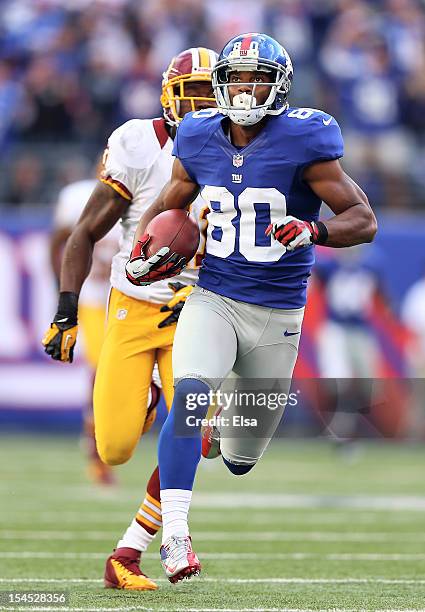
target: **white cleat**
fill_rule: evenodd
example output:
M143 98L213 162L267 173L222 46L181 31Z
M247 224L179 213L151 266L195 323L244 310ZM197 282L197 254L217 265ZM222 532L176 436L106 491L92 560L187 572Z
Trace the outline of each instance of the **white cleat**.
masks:
M199 574L201 570L201 566L196 554L192 549L192 545L190 536L170 536L164 543L160 549L161 562L166 575L170 582L175 583L184 579L188 579Z

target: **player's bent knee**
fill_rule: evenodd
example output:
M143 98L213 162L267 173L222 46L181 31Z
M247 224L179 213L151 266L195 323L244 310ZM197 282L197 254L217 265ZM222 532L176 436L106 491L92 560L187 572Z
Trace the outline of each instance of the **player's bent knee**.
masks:
M196 378L183 378L178 381L175 387L174 400L173 404L179 411L190 414L197 418L204 418L207 412L210 403L211 387L205 382Z
M236 464L229 461L222 457L224 463L231 473L235 475L243 475L248 473L256 464L257 463L249 464Z
M97 447L98 453L103 463L111 466L124 464L130 459L134 451L134 447L130 447L127 445L122 446L112 445L98 445Z

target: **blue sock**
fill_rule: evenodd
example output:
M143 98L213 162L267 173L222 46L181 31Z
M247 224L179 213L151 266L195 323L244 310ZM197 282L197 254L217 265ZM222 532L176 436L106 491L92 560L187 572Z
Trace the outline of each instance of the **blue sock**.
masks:
M223 461L226 466L233 474L238 475L243 475L249 472L256 464L235 464L227 460L222 456Z
M176 386L172 408L162 428L159 439L158 454L160 481L161 490L168 489L179 489L192 490L194 480L201 453L201 440L200 427L185 427L186 418L190 417L192 424L196 418L205 418L210 403L204 401L205 397L209 397L210 389L205 383L197 379L187 378L180 381ZM191 401L191 409L188 411L188 397Z

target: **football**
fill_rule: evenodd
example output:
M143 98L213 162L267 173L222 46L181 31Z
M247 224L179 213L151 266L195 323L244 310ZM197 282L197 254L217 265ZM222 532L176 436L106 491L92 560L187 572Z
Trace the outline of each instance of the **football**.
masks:
M168 246L171 251L185 257L188 263L194 256L199 246L200 234L198 225L186 210L178 209L170 209L156 216L147 226L146 231L149 235L151 239L146 248L146 253L148 257L152 256L162 247Z

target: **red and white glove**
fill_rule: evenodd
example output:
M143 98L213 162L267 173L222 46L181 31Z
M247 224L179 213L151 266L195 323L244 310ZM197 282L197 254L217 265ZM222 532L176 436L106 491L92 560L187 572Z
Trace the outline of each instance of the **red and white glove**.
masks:
M157 281L166 279L180 273L186 265L186 258L176 253L171 252L169 247L163 247L157 251L154 255L147 257L145 250L150 240L149 234L144 234L134 247L131 254L130 258L125 267L127 279L133 284L137 286L145 286Z
M327 237L326 227L322 222L304 221L291 216L287 216L282 219L268 226L265 233L269 236L270 235L281 243L285 247L287 251L293 251L294 249L320 243L323 244Z

